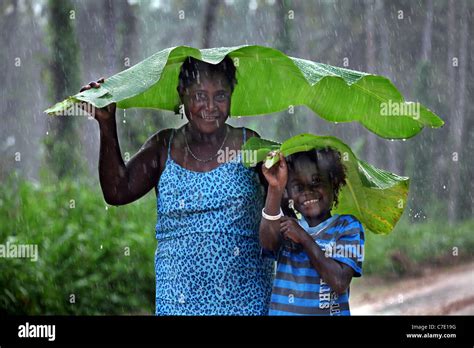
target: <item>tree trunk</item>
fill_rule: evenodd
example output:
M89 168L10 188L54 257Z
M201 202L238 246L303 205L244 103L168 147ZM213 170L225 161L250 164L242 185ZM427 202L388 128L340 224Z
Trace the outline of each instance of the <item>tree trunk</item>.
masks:
M447 83L447 90L449 110L449 117L446 123L448 129L449 139L447 140L452 143L446 143L448 149L450 150L444 156L442 172L447 179L448 177L447 186L449 200L448 207L448 219L450 222L454 222L456 218L458 205L456 196L457 190L455 180L456 174L453 176L452 167L457 167L457 162L453 163L452 158L454 155L455 150L453 144L457 135L458 123L456 112L456 97L457 93L456 74L458 68L455 65L456 53L456 49L455 45L456 41L456 24L455 20L456 12L456 1L452 0L448 0L448 17L447 38L448 42L447 73L448 78ZM442 194L446 192L441 192Z
M374 72L376 64L376 60L375 41L374 37L375 33L374 16L375 18L374 1L372 0L367 0L364 2L365 8L365 19L366 27L365 25L366 41L366 68L367 72ZM376 164L377 143L376 135L367 131L366 140L366 145L365 149L367 161L372 164Z
M49 16L50 46L51 53L50 64L50 71L52 96L51 103L56 102L76 93L80 85L79 80L78 47L73 24L75 20L71 18L71 12L74 8L69 0L49 0L48 4ZM56 116L58 117L48 117L48 134L44 140L47 151L46 160L54 174L60 179L66 177L75 177L82 171L82 164L79 138L77 132L77 117Z
M125 69L137 63L137 54L135 53L137 48L135 44L137 41L137 20L135 12L135 5L133 6L129 4L128 0L124 0L123 2L120 2L120 17L121 19L118 32L120 36L119 61L119 65L121 69Z
M390 54L390 29L389 24L386 19L387 18L386 3L384 0L376 0L375 7L375 12L379 20L376 26L377 30L380 34L380 55L381 71L382 75L392 79L392 74ZM403 175L403 162L400 157L402 143L398 141L388 142L377 139L379 151L383 150L384 154L383 158L382 167L399 175Z
M367 69L369 72L374 70L375 66L375 43L374 37L375 33L374 16L374 0L366 0L365 3L366 25L365 29L366 33L366 59Z
M461 175L461 170L460 166L467 163L466 159L462 156L463 150L463 144L465 129L466 97L466 79L468 62L467 58L468 32L468 14L467 1L463 1L461 11L461 26L459 56L459 69L458 74L459 88L457 93L458 99L457 103L450 105L455 111L451 126L451 135L453 143L453 149L451 171L451 179L449 201L450 201L449 210L449 218L450 222L455 222L459 216L459 212L461 207L460 201L462 201L461 197L460 186L463 181Z
M212 36L212 32L215 22L215 15L219 5L219 0L208 0L205 11L205 19L203 25L203 29L202 48L209 48L210 46Z
M107 71L108 77L118 72L117 69L117 61L118 59L116 49L116 18L115 11L116 13L114 2L113 0L106 0L103 2L104 10L104 18L106 38L105 43L105 52Z
M439 183L442 177L437 171L432 171L428 180L425 176L427 172L426 169L431 167L433 158L442 156L436 139L439 135L434 130L425 133L411 140L413 148L413 167L412 182L418 183L411 186L412 205L414 212L413 216L416 222L417 217L426 215L427 203L437 199L433 189L433 183ZM434 15L432 0L428 0L423 31L421 34L421 50L420 59L417 65L417 77L415 81L415 99L420 102L426 105L435 105L433 94L433 80L432 45L432 23ZM436 187L441 186L437 184Z
M292 8L287 0L278 0L276 3L276 35L276 48L287 54L291 54L291 52L294 48L291 38L291 21L294 19L290 19L290 15L294 16L294 15L298 16L299 14L294 14L294 8Z
M423 33L422 46L422 61L430 61L431 57L432 46L431 41L432 43L432 34L433 12L433 0L427 0L427 6L426 15Z
M379 24L380 40L381 55L382 71L383 75L390 78L392 74L391 73L390 47L390 29L386 19L387 18L386 3L384 0L376 0L376 7L379 18L384 19L384 22Z
M0 182L9 175L9 168L13 167L12 161L12 157L9 153L14 145L16 149L21 134L11 134L11 129L14 128L13 123L19 121L16 117L18 112L18 99L14 93L15 87L15 58L13 47L15 43L17 26L19 21L17 0L11 0L0 3L1 16L0 23L0 42L2 42L2 49L0 52L0 69L2 73L1 81L2 85L0 109L0 114L2 118L2 125L0 129ZM6 13L7 7L11 7L11 11ZM5 115L10 117L3 117Z
M300 14L295 12L295 8L290 6L288 0L278 0L275 4L275 21L276 25L275 40L275 48L289 55L295 55L291 38L291 21L293 21L294 16L298 16ZM295 105L289 105L287 111L282 111L276 120L276 133L275 135L278 140L283 140L295 135L296 131L295 123L296 109Z

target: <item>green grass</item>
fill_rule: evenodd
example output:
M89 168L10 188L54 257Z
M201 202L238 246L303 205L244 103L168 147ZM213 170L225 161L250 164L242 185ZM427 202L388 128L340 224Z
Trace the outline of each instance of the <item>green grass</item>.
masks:
M8 179L0 192L0 244L38 244L39 260L34 263L27 259L0 258L0 313L19 314L69 314L76 315L153 313L155 284L154 269L154 253L156 246L154 228L156 216L155 197L153 192L137 202L126 206L107 208L98 185L85 182L60 182L43 186ZM412 224L404 218L392 234L385 236L366 234L364 274L386 275L400 272L389 255L399 249L416 265L432 263L447 255L452 255L453 247L459 247L459 258L472 257L474 248L474 220L465 221L450 227L444 222L435 221ZM73 293L75 297L75 303L69 302ZM131 256L125 256L127 246Z

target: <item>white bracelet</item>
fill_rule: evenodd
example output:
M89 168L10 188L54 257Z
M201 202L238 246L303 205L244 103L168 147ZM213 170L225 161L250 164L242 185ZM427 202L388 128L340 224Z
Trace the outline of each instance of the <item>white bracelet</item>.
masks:
M267 220L274 221L279 220L283 215L284 217L283 211L282 213L281 207L279 214L274 216L273 215L269 215L264 212L264 207L262 210L262 217Z

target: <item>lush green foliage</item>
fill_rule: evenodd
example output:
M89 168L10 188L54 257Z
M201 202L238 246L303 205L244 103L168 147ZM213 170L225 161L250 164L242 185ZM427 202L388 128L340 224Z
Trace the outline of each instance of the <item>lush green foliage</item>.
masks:
M138 202L125 207L107 207L99 190L89 188L86 184L60 182L56 185L40 186L24 182L17 187L12 180L0 193L0 244L38 244L38 261L33 263L30 259L6 258L0 261L0 311L18 314L103 314L152 313L154 309L154 268L153 257L156 244L154 237L155 208L152 194ZM75 297L75 304L70 303L72 293Z
M446 219L441 216L434 215L427 221L416 223L410 222L408 218L402 218L392 234L388 236L380 236L366 233L364 269L365 274L369 274L381 276L391 275L399 275L400 273L417 274L426 266L447 266L471 259L474 251L474 220L467 220L450 225L446 223ZM400 253L407 262L405 263L394 260Z

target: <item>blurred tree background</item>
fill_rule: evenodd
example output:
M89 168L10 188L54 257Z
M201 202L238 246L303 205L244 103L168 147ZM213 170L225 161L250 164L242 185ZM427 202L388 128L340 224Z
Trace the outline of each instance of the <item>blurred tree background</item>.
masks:
M320 119L304 107L272 115L229 119L232 125L252 128L268 139L282 140L302 132L336 135L350 145L360 157L377 166L412 178L410 196L404 216L393 233L387 237L367 235L365 274L400 274L407 271L399 255L418 264L451 264L472 258L474 248L473 191L473 109L474 85L473 72L474 2L467 0L366 0L362 1L218 0L102 0L3 0L0 4L0 62L1 66L0 131L0 243L38 243L40 258L36 263L20 259L0 259L0 312L40 314L99 314L152 313L154 309L155 196L153 190L140 201L124 207L109 207L103 200L98 180L99 133L96 121L86 118L50 119L43 112L47 107L80 89L81 85L125 69L158 51L171 46L215 47L255 44L275 47L290 55L333 65L380 74L389 77L408 100L422 102L444 119L447 125L440 129L426 129L413 139L390 141L379 138L357 124L331 124ZM184 120L170 112L137 109L117 112L120 141L125 161L131 157L150 135L161 129L180 126Z

